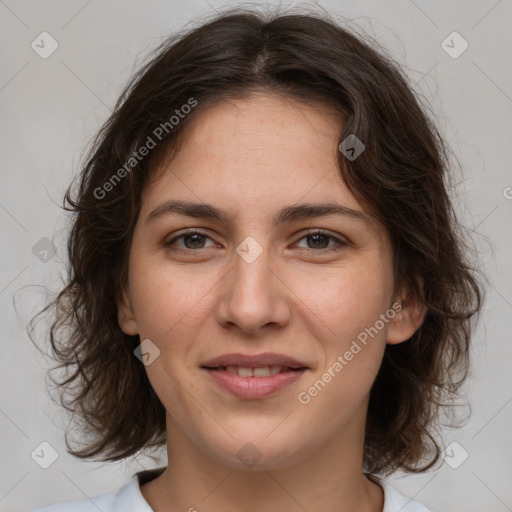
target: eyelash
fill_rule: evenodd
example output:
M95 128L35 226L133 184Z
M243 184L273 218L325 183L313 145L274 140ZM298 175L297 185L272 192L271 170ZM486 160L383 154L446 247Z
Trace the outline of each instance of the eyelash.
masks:
M329 253L338 251L342 248L349 245L349 243L338 238L321 229L309 231L298 240L300 241L310 236L321 235L337 243L337 247L318 249L302 248L309 255L315 255ZM195 235L200 235L211 240L210 236L203 232L195 229L189 229L184 233L178 235L168 242L165 242L165 247L172 247L175 242L180 239ZM173 250L186 255L192 254L196 254L204 248L192 249L186 249L174 247L171 249Z

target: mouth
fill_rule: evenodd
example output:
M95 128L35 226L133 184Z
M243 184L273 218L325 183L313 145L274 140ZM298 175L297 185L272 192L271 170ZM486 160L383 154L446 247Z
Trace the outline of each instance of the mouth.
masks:
M200 367L207 371L215 383L225 390L239 398L252 399L264 398L273 394L296 382L310 368L303 363L284 355L268 353L258 355L226 354L206 362Z
M202 368L215 369L221 368L225 369L232 368L230 369L261 370L268 368L273 372L278 373L277 369L287 368L291 370L295 370L304 368L308 368L306 364L286 355L276 353L267 352L258 354L250 354L234 353L224 354L204 362Z
M209 367L205 366L202 367L208 370L215 370L227 372L231 374L240 376L241 377L253 377L258 378L267 377L287 372L299 372L308 368L306 367L292 368L290 367L277 365L254 367L230 365L230 366Z

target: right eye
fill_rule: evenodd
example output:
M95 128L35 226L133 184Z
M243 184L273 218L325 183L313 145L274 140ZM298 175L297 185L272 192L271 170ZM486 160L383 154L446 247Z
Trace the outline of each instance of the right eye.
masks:
M190 253L195 252L199 249L208 248L204 246L206 238L213 241L209 236L202 232L195 229L189 229L177 236L176 236L169 241L164 243L165 247L169 247L180 252ZM185 247L176 244L176 242L180 240L182 241Z

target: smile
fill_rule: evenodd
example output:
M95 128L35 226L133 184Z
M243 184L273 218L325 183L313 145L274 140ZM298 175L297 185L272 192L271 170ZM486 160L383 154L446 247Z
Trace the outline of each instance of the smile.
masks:
M241 376L242 377L266 377L284 372L290 370L297 371L297 369L293 369L288 367L276 365L268 366L256 367L256 368L237 366L232 365L230 366L217 368L223 370L224 370L232 374Z
M288 367L276 366L269 366L253 368L232 366L227 367L209 368L204 368L208 373L216 384L222 389L240 398L249 399L259 399L267 397L274 394L298 381L307 368L303 368L293 369Z

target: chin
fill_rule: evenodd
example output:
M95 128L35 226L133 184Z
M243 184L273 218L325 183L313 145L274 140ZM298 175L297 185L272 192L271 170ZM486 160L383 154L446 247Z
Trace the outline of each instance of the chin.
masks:
M234 470L263 471L274 470L287 467L297 462L305 456L304 436L298 433L295 440L288 430L283 429L280 436L276 431L272 432L280 422L273 422L272 427L261 429L252 428L240 430L236 433L231 430L233 437L226 436L221 442L210 438L207 442L209 452L222 464Z

